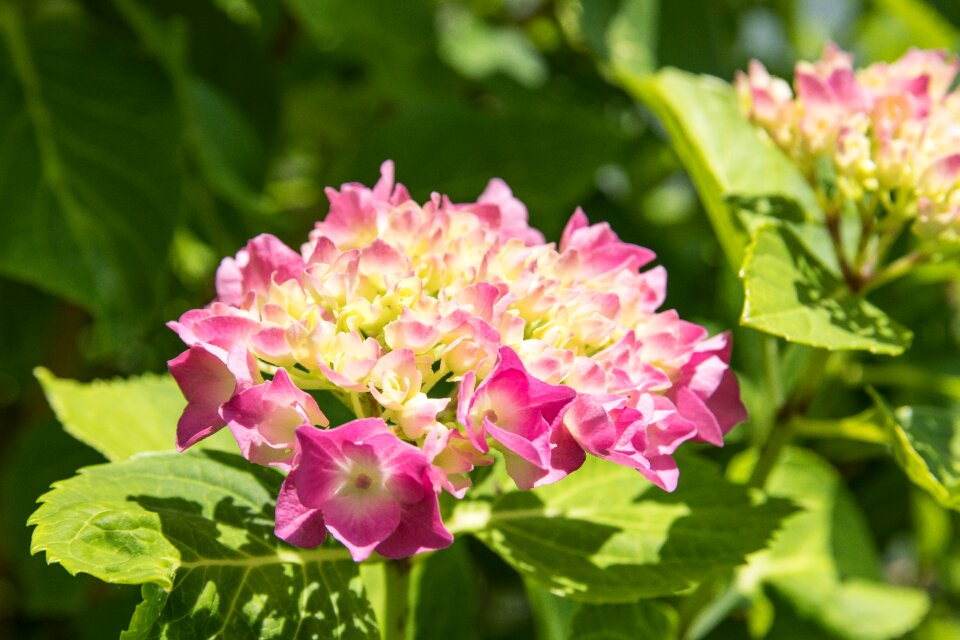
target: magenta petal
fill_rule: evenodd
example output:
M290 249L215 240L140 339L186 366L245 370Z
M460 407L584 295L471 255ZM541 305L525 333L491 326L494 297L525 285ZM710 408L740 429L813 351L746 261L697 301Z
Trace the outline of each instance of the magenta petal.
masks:
M723 447L723 432L719 423L714 415L699 397L691 391L685 388L680 388L676 394L675 404L680 415L694 424L697 429L697 440L704 441L719 447Z
M321 511L304 506L300 501L296 491L295 472L291 471L283 483L277 501L275 513L275 532L278 537L295 546L306 548L313 548L322 543L326 537L326 531Z
M674 459L670 456L657 456L650 458L650 468L639 468L638 471L657 486L666 491L670 492L674 491L678 483L679 475L679 470Z
M507 449L541 468L546 468L549 463L549 441L550 433L548 424L540 418L536 424L538 433L534 435L530 433L519 435L510 431L500 428L488 419L484 419L483 423L486 430L493 438Z
M415 504L406 506L403 510L399 524L392 534L376 547L376 551L381 555L388 558L400 558L426 551L447 547L452 543L453 537L443 524L441 519L436 495L432 494Z
M798 71L795 75L795 80L798 98L802 100L806 106L810 107L812 111L821 110L832 106L835 100L834 93L824 81L816 76L809 73Z
M564 414L563 425L570 434L582 448L594 455L602 456L615 444L617 437L615 425L601 404L589 396L580 394L571 404Z
M220 406L232 397L237 387L237 380L221 359L201 346L194 346L168 362L169 370L187 400L187 404L177 426L177 449L182 451L198 441L217 431L225 425L219 414Z
M349 481L345 476L347 462L337 443L327 436L327 432L309 427L302 427L295 432L300 453L300 460L298 468L298 494L305 505L315 508L321 508Z
M381 494L360 495L350 494L327 501L323 507L324 519L329 532L347 547L355 561L361 561L369 556L370 552L398 527L401 517L401 507L392 496Z
M507 473L520 490L529 490L540 485L542 480L548 476L550 472L546 465L533 463L527 460L510 450L502 450L502 452Z

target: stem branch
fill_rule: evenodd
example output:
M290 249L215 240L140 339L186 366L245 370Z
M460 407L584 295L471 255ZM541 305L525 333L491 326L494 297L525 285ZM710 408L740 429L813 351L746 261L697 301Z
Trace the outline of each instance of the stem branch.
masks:
M383 563L384 577L384 618L381 622L381 637L385 640L406 640L409 615L409 597L411 566L409 559L387 560Z

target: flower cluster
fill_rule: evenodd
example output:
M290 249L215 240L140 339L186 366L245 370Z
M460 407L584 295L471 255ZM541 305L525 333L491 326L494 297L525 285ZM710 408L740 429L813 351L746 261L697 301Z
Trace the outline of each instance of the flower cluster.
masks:
M180 450L227 426L248 461L288 471L276 509L276 534L295 545L315 546L330 532L360 561L374 551L392 559L448 545L453 539L441 521L437 497L442 490L462 498L475 466L492 463L491 447L501 451L507 471L522 490L555 482L580 467L589 454L634 468L659 487L673 491L679 475L672 454L682 442L693 439L721 445L723 434L745 418L736 380L729 367L730 339L726 333L709 338L704 328L681 320L674 311L657 312L665 297L666 273L662 267L639 271L655 257L650 250L622 242L607 224L590 225L580 209L572 216L557 247L527 225L527 210L502 181L492 180L476 202L458 205L437 194L420 206L393 180L393 165L387 162L374 189L351 183L327 192L331 209L298 252L268 234L255 237L233 258L224 259L216 275L217 300L169 324L190 348L168 364L188 402L177 429ZM356 420L332 427L311 391L329 391L356 414Z
M835 206L838 197L863 203L868 213L879 206L889 220L886 224L915 220L914 230L923 238L953 241L960 240L960 90L951 90L960 60L939 51L912 50L891 64L879 63L854 71L851 56L830 43L819 61L797 63L793 91L786 81L771 76L759 61L751 61L747 74L739 73L735 81L742 108L799 165L813 185L818 186L817 172L826 158L836 176L837 194L820 193L827 206Z

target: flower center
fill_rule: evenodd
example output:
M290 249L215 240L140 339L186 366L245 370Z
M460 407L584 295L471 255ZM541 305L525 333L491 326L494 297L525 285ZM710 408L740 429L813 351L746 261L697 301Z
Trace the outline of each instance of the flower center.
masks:
M372 484L372 480L370 476L365 473L361 473L357 475L354 481L354 485L357 489L364 490L369 488Z

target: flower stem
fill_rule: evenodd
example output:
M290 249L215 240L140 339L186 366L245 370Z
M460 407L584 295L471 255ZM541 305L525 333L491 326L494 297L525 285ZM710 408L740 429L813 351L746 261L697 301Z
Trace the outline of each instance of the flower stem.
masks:
M840 215L838 211L834 210L832 211L827 211L825 222L843 278L849 288L855 292L858 291L862 283L860 275L851 265L844 250L840 227L841 223Z
M409 598L411 563L407 558L397 560L388 560L383 563L384 579L383 589L384 595L384 615L381 624L381 637L385 640L406 640L409 617Z
M757 488L763 488L770 474L775 467L784 448L794 436L794 418L803 414L819 387L831 352L819 348L811 354L803 374L787 400L781 406L770 430L759 446L759 457L747 485Z
M930 258L929 254L926 254L919 251L914 251L890 263L870 279L865 285L862 290L863 293L881 286L899 278L905 275L918 265L922 264Z

